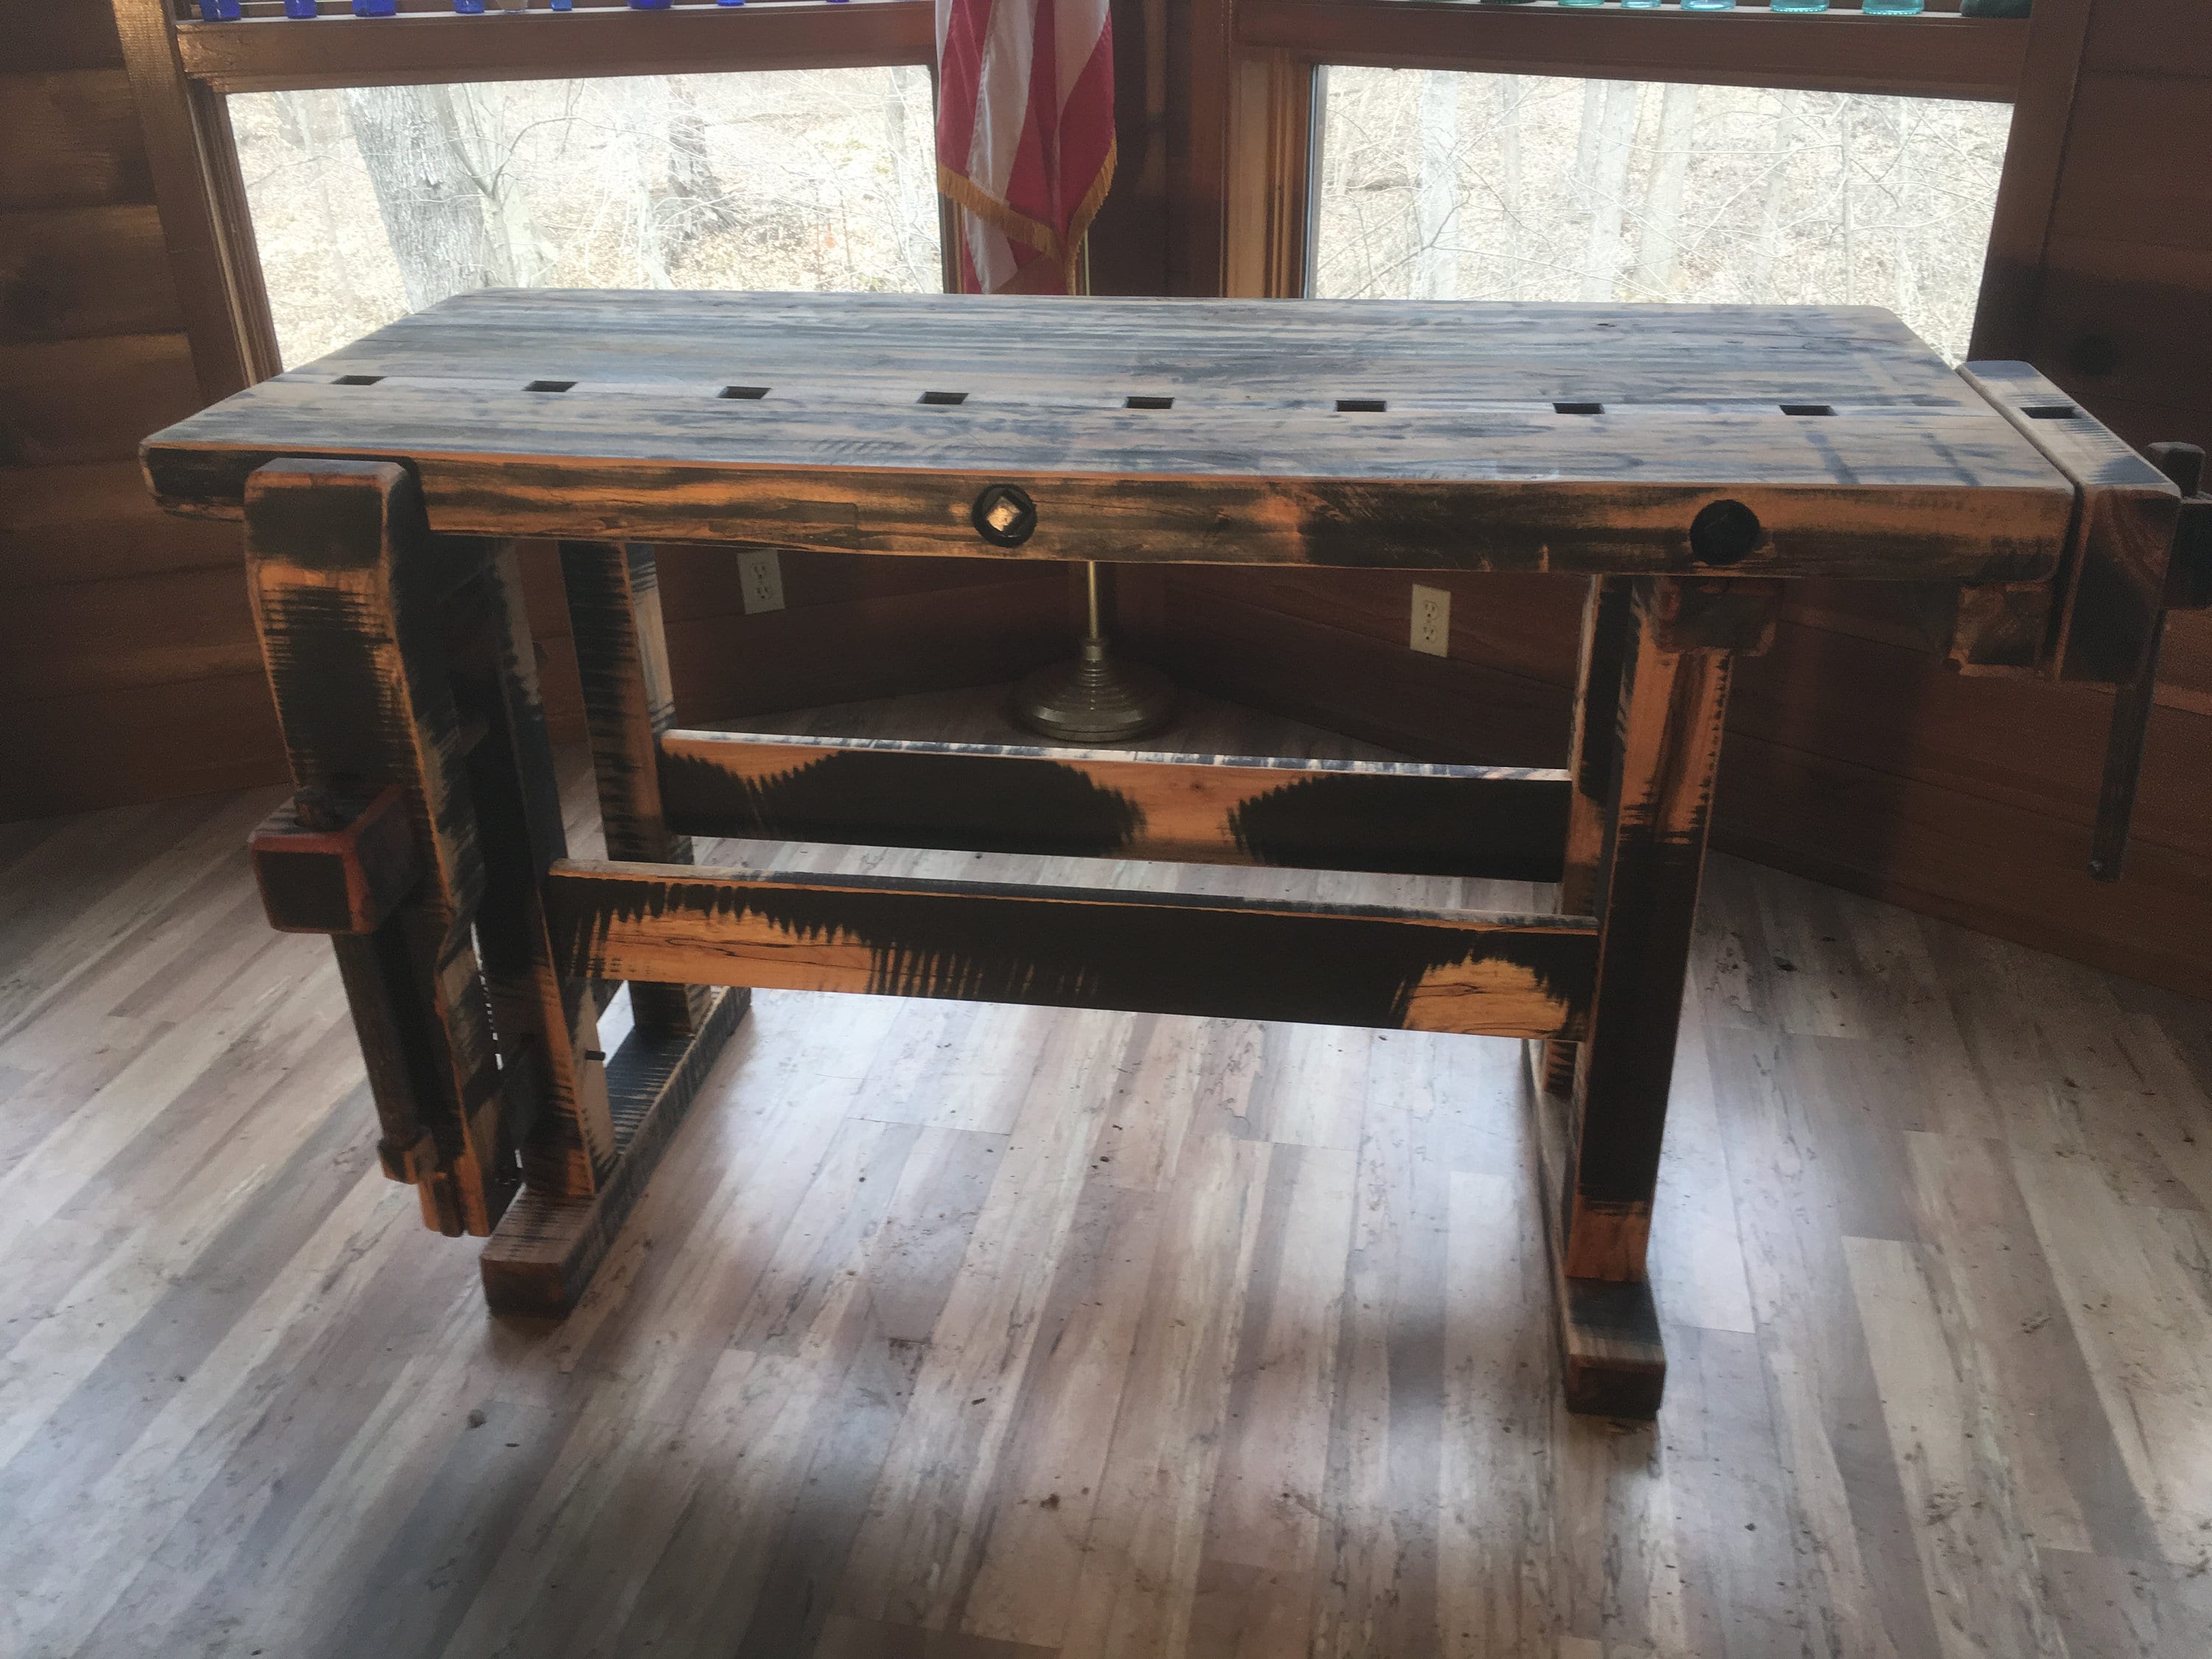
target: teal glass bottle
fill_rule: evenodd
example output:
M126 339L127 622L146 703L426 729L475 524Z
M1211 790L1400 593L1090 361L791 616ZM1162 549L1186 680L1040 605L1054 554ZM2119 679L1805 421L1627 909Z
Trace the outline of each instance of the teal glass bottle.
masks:
M1921 14L1924 9L1924 0L1863 0L1863 10L1869 15L1910 15Z
M1624 9L1660 9L1664 0L1621 0Z
M1681 9L1686 11L1715 11L1735 9L1736 0L1680 0Z
M1769 0L1769 10L1779 13L1820 13L1828 9L1830 0Z
M1578 9L1589 9L1601 6L1606 0L1559 0L1559 3L1562 8Z

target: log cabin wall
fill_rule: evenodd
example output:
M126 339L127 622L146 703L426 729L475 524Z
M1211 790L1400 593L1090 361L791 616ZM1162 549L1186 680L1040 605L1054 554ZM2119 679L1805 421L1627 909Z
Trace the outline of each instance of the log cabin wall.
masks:
M245 383L228 307L182 302L172 256L192 237L189 173L150 164L147 85L163 62L131 64L106 0L0 0L0 31L9 49L0 85L0 822L282 781L285 767L246 604L237 527L171 518L149 498L135 459L139 440ZM823 556L782 560L783 610L746 615L734 560L714 552L672 548L660 560L678 709L700 720L1014 677L1065 647L1069 607L1066 576L989 560L872 561ZM525 567L556 734L581 736L581 715L553 549L526 544ZM121 0L124 18L159 22L158 6ZM1143 128L1142 82L1128 118ZM1125 282L1158 281L1139 264Z
M1723 849L2202 997L2212 985L2212 613L2178 615L2170 628L2126 880L2104 886L2086 873L2111 702L2107 693L1947 673L1893 602L1877 591L1794 584L1772 653L1740 665L1721 775L1715 844ZM2027 357L2137 445L2173 438L2212 447L2212 172L2197 162L2212 113L2212 9L2197 0L2039 0L2028 33L1975 354ZM1187 568L1122 580L1128 621L1161 663L1188 684L1438 760L1555 765L1565 742L1580 584L1544 578L1424 578L1453 592L1449 659L1410 651L1408 580L1365 573L1253 573ZM1278 208L1255 209L1249 179L1220 193L1243 202L1191 233L1204 258L1208 234L1231 291L1261 293L1302 255ZM1255 118L1215 100L1213 119L1295 145L1300 92L1280 115ZM1238 64L1263 101L1283 53L1246 50ZM1315 3L1267 14L1327 12Z

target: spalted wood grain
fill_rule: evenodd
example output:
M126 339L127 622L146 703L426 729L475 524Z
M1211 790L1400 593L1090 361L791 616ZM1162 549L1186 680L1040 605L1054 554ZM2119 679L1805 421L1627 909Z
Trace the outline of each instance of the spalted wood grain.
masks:
M1623 1281L1642 1279L1689 952L1705 850L1732 658L1721 652L1670 653L1662 647L1670 603L1657 580L1634 584L1610 744L1602 848L1595 868L1592 905L1602 931L1589 1038L1577 1057L1563 1209L1563 1271L1570 1277Z
M252 465L278 453L404 456L421 476L434 526L463 533L760 543L868 552L1450 568L2039 579L2054 567L2072 491L2027 442L1887 314L1872 308L1400 305L1003 299L541 292L462 295L253 389L150 439L143 453L155 493L178 510L227 514ZM1010 550L984 541L970 518L981 490L1014 482L1036 500L1036 532ZM1740 534L1692 535L1700 514L1725 502ZM1600 401L1604 415L1559 414L1556 403ZM1818 420L1782 412L1808 403L1837 410Z
M656 560L650 544L571 541L560 544L561 562L608 857L668 865L690 862L693 852L688 836L672 834L664 815L656 743L673 721L673 698ZM646 1030L679 1037L698 1031L708 1008L703 988L639 982L632 987L633 1016Z
M481 565L482 550L435 544L422 522L419 496L404 471L388 463L274 463L252 480L246 503L247 572L255 617L295 783L348 792L404 791L424 874L407 902L374 934L339 952L384 1130L385 1168L417 1183L427 1222L449 1233L489 1233L519 1181L497 1055L472 928L483 891L483 866L465 772L470 745L441 659L444 629L440 602L455 580Z
M546 885L556 954L565 972L582 977L668 981L1536 1036L1579 1034L1597 939L1589 919L1291 904L1176 895L1109 896L1092 890L574 861L556 866Z
M1566 775L1527 769L1451 767L1407 763L1320 762L933 742L672 732L660 739L660 787L671 823L692 835L1121 858L1455 875L1524 881L1556 880L1566 823Z
M494 1312L559 1318L571 1310L641 1197L664 1150L690 1107L715 1060L749 1006L750 991L728 988L711 994L704 1018L690 1037L634 1030L605 1064L605 1085L611 1106L615 1158L606 1176L590 1197L562 1196L532 1185L507 1209L479 1257L486 1301Z

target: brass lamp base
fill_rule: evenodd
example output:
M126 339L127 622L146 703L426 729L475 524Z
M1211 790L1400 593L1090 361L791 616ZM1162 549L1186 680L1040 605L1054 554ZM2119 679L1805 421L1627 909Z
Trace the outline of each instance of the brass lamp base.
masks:
M1095 635L1082 641L1080 655L1075 660L1052 664L1028 676L1015 690L1012 712L1017 722L1028 729L1058 740L1078 743L1115 742L1140 735L1164 725L1173 710L1176 690L1165 677L1148 666L1113 657L1104 639Z

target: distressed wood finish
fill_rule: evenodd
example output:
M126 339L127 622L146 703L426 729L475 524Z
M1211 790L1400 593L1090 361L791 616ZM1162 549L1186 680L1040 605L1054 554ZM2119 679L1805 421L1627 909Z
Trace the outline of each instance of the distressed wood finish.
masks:
M657 744L673 721L673 702L656 560L649 544L563 541L559 550L587 727L592 744L606 852L611 858L663 864L689 863L693 856L689 837L671 833L664 814ZM702 988L639 982L631 986L635 1018L645 1030L680 1038L699 1031L709 1006Z
M1603 851L1615 746L1615 722L1609 715L1618 706L1632 617L1632 582L1624 578L1592 580L1583 605L1568 756L1571 787L1559 904L1563 914L1588 915L1594 910L1598 867ZM1564 1095L1571 1092L1577 1059L1575 1044L1554 1041L1546 1045L1543 1072L1546 1086Z
M1568 1277L1641 1281L1699 879L1703 866L1731 661L1723 651L1667 651L1663 644L1670 600L1660 580L1635 583L1622 665L1607 792L1604 839L1592 895L1601 938L1589 1040L1577 1057L1560 1243Z
M692 835L1030 854L1470 876L1517 881L1557 880L1567 817L1568 775L1556 771L1393 763L1338 763L934 742L673 732L660 739L660 788L670 823ZM617 844L610 832L610 857L678 863Z
M647 1188L651 1175L724 1046L750 1005L749 990L732 988L703 994L703 1015L688 1035L634 1029L605 1066L605 1087L611 1102L614 1157L605 1176L590 1196L565 1196L533 1181L508 1208L479 1258L487 1304L494 1312L558 1318L571 1312Z
M295 781L302 790L404 791L424 873L407 902L371 937L335 939L386 1135L381 1152L386 1170L418 1185L427 1222L446 1232L487 1234L514 1193L519 1175L472 928L483 894L483 866L466 774L471 744L443 667L443 601L456 583L480 571L483 549L438 544L428 532L412 478L389 462L273 462L252 479L246 501L247 571L254 614Z
M1528 1036L1579 1034L1598 940L1589 919L1260 902L861 878L830 881L804 874L574 861L555 867L546 887L558 956L566 971L582 976L924 997Z
M1989 580L2036 580L2056 567L2074 492L2031 444L1886 313L1871 308L1429 305L937 298L537 292L460 295L153 436L143 454L155 492L179 511L230 514L252 466L276 453L391 454L418 471L435 526L454 533L760 543L863 552L1626 574L1683 571ZM1035 532L1012 548L985 540L970 517L979 494L996 483L1020 485L1036 502ZM1724 534L1692 531L1716 507Z
M476 927L513 1117L510 1126L528 1186L547 1194L581 1199L599 1192L617 1155L595 1002L586 981L561 975L553 962L540 889L548 868L568 851L515 552L501 545L459 597L447 636L449 672L463 719L483 730L468 760L486 874Z
M2164 605L2166 574L2182 493L2158 470L2094 418L2069 394L2024 363L1972 362L1960 370L1963 379L1983 392L2075 487L2079 497L2063 569L2058 573L2053 671L2064 678L2115 684L2133 684L2154 663L2155 633Z

